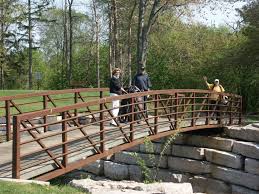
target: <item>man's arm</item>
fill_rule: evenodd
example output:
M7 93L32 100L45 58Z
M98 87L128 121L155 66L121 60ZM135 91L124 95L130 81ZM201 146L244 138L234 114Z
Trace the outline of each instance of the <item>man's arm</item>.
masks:
M207 86L210 91L213 87L215 85L213 84L209 84L207 80L207 77L205 75L203 78L205 82L205 83Z

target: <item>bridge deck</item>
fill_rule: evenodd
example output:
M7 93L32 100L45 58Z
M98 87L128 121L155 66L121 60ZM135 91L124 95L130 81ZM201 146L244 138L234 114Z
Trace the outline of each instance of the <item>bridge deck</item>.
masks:
M47 152L43 151L39 153L29 157L23 159L21 165L25 170L21 171L21 179L29 179L45 173L57 168L53 161L46 161L45 163L41 163L48 157ZM0 178L12 178L12 141L10 141L0 144L0 151L1 155L0 162ZM83 139L84 140L77 141L70 145L69 146L69 150L81 148L80 150L69 155L69 163L82 159L83 159L96 153L92 147L86 147L90 144L87 140ZM110 127L107 122L105 125L106 133L107 137L112 138L106 144L106 149L108 149L125 143L125 140L121 136L121 131L116 127ZM148 126L142 122L139 126L135 127L136 131L134 135L134 139L139 139L150 135L150 131ZM36 142L32 142L21 147L22 156L23 155L42 149ZM100 136L96 133L100 130L98 125L94 125L83 129L83 130L92 136L92 140L97 142L100 140ZM58 136L53 136L43 140L44 144L48 147L53 145L57 143L61 143L62 139L60 135ZM170 124L167 119L160 118L158 131L159 133L171 130L170 129ZM68 140L72 140L79 137L83 137L82 133L78 131L73 131L68 133ZM62 153L61 147L53 149L49 149L56 155ZM199 125L204 126L206 120L201 118L196 121L196 125L199 126ZM190 122L183 122L181 127L184 129L190 127ZM217 121L210 120L211 127L218 127ZM48 132L43 135L46 135L62 130L60 129ZM29 136L25 136L21 139L24 141L31 139ZM130 133L130 128L124 129L125 133ZM58 160L62 161L62 157L58 157ZM101 145L97 144L98 148ZM40 164L35 166L38 162ZM33 167L29 167L32 165L33 163ZM120 137L114 138L116 136Z

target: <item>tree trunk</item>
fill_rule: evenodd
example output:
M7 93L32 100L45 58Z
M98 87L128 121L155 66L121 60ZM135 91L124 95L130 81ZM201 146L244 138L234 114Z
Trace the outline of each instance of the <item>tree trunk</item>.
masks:
M4 63L4 2L1 1L0 8L0 15L1 21L0 19L1 24L1 28L0 33L1 31L0 48L0 77L1 75L0 80L0 87L3 91L4 87L4 73L3 69Z
M128 68L129 80L128 85L131 85L132 83L132 55L131 46L132 30L132 21L134 13L137 3L137 1L135 0L133 8L129 18L128 31Z
M118 28L117 11L117 2L116 0L112 0L112 4L113 16L113 33L114 37L113 40L114 44L115 60L115 65L116 67L120 67L120 58L119 56L120 54L118 42Z
M143 58L143 33L144 25L145 9L145 0L139 0L139 15L138 28L137 45L137 71L140 72L141 63L144 63Z
M63 44L63 57L62 61L63 59L62 66L62 88L64 88L65 87L64 82L65 82L64 79L64 74L68 81L69 76L67 75L69 75L68 71L69 73L68 60L68 45L67 28L67 0L65 0L64 11L64 17L63 30L64 28L63 37L64 37Z
M72 14L72 8L73 0L68 0L69 8L69 64L68 81L70 86L71 84L72 79L73 65L73 41L72 43L73 39L73 23L72 19L73 21Z
M109 25L109 69L110 77L112 77L112 69L114 66L114 60L113 49L113 45L112 30L113 30L112 27L112 8L110 2L108 5L108 9Z
M93 9L94 13L95 29L95 49L96 59L97 75L97 87L100 88L100 61L99 44L99 19L97 13L97 9L96 0L93 0Z
M29 45L29 49L28 53L29 54L28 58L29 56L29 89L31 90L33 86L32 75L32 26L31 11L31 0L28 0L28 31Z
M165 8L168 3L166 0L162 6L160 6L160 0L153 0L153 3L151 11L148 18L148 23L147 21L145 25L145 14L147 7L147 0L139 0L139 13L138 32L137 52L137 64L138 72L140 72L140 67L143 66L141 65L146 66L147 53L148 49L148 38L150 31L151 27L155 22L157 18L159 12L160 12Z

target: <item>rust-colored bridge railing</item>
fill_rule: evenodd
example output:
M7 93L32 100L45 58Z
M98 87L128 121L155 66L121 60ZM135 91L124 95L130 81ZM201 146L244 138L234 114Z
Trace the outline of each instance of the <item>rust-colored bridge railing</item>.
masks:
M215 104L211 104L210 98L211 92L206 90L159 90L145 92L128 94L114 97L108 97L82 103L79 103L64 107L53 108L30 113L26 113L14 116L14 129L12 178L22 178L26 179L35 178L39 180L48 180L88 164L109 155L134 146L143 142L145 137L149 137L151 140L181 132L200 129L218 128L225 125L240 124L242 117L242 100L241 96L225 93L224 96L228 96L228 100L224 105L220 100ZM41 119L48 115L61 115L53 122L34 125L31 124L30 120ZM115 100L121 100L120 110L121 114L115 118L113 112L117 110L112 108L111 103ZM38 131L51 126L56 126L56 129L48 132L39 134ZM111 126L110 123L114 119L117 126ZM94 109L97 105L99 110L93 111L88 111ZM81 114L75 114L76 109ZM144 104L143 99L146 100Z
M14 115L22 114L23 113L35 111L55 107L64 106L64 104L71 104L88 101L98 97L103 97L104 92L108 92L108 88L81 88L77 89L73 89L61 90L38 92L25 94L20 94L13 96L8 96L0 97L0 115L3 131L5 131L5 137L6 141L12 140L12 119ZM46 115L43 119L43 122L46 123L48 119ZM47 129L45 126L44 130L46 133ZM77 114L77 110L75 110L75 114ZM33 120L31 124L34 124Z

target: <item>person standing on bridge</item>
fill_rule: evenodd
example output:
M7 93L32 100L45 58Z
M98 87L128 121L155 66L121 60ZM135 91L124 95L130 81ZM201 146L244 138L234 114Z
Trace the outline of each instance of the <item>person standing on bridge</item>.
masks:
M115 68L112 72L112 76L110 80L110 96L117 96L122 94L122 92L126 92L122 86L121 82L120 77L121 70L119 68ZM112 111L111 111L113 116L116 117L117 117L119 112L120 100L113 100L112 103ZM110 124L110 125L117 126L115 119L117 118L113 119L112 120Z
M210 93L209 100L209 104L212 105L216 105L214 106L211 107L210 110L213 110L215 106L216 106L215 111L216 109L216 117L217 115L216 119L219 120L220 118L220 107L218 105L219 101L220 103L220 98L219 94L213 93L211 95ZM214 91L212 92L223 93L225 92L225 90L221 84L220 86L219 79L215 79L213 84L208 83L207 78L205 75L203 78L209 90Z
M142 65L140 69L139 73L136 74L133 80L133 85L137 87L141 92L149 91L152 86L150 79L148 75L145 71L145 66L141 63ZM146 117L148 117L147 111L147 107L145 101L147 100L147 96L144 96L143 98L144 104L143 102L145 113L146 113Z

